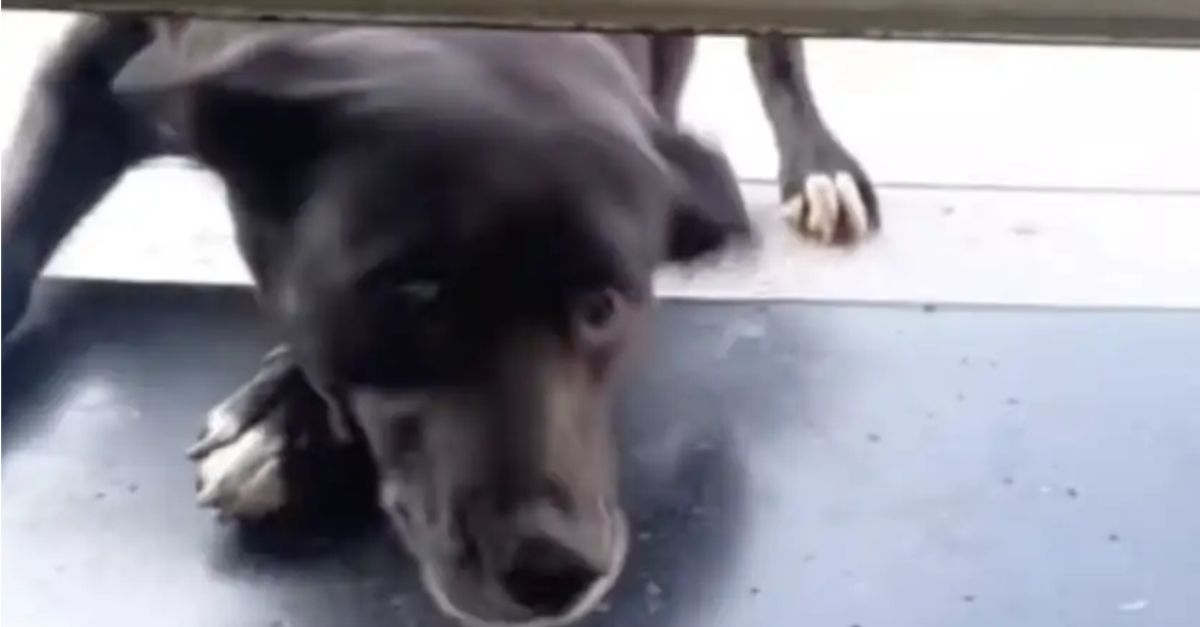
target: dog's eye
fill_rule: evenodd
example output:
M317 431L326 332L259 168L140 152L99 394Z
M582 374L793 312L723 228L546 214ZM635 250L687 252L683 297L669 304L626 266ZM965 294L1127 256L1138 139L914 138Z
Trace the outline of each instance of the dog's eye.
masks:
M608 325L615 316L617 309L616 295L610 288L589 293L581 297L577 305L577 314L582 323L594 329L602 328Z
M422 307L436 304L443 295L442 282L429 278L413 278L410 268L398 268L390 264L384 264L372 270L359 279L358 288L365 293L397 300L407 304Z
M441 295L442 289L441 285L435 281L423 280L417 280L393 284L392 289L395 293L413 304L424 306L431 305L437 302Z
M609 288L589 292L578 297L573 307L574 328L578 338L588 345L595 347L604 346L619 338L623 326L625 303L621 296L616 290Z

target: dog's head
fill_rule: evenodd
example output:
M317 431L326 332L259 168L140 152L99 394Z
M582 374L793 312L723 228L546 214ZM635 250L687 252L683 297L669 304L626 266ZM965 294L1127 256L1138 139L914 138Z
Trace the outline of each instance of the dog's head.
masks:
M432 35L427 44L446 47L403 69L366 70L344 59L357 53L284 49L276 59L256 56L189 83L183 133L229 185L242 246L269 310L277 317L312 382L333 405L355 419L370 445L380 477L382 505L419 563L427 586L445 611L480 622L563 622L585 612L619 573L627 545L626 524L617 498L615 456L610 426L611 397L621 361L634 349L651 300L652 271L662 261L690 261L749 231L746 215L725 159L692 138L659 125L615 57L598 50L596 41L549 36L546 53L567 66L559 72L514 60L494 67ZM338 68L334 88L317 87L324 63ZM539 35L510 35L519 47Z

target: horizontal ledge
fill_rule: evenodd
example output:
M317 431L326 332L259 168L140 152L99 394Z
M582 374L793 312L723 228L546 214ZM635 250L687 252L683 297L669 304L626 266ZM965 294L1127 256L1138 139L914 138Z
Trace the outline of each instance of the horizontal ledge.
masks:
M105 12L143 12L198 15L206 17L312 19L344 21L381 21L390 23L613 30L643 29L730 33L784 32L798 35L881 38L1200 46L1200 2L1189 0L379 0L9 0L4 8Z
M1200 231L1200 197L1022 191L879 188L884 225L881 234L854 250L832 250L801 239L778 214L776 185L750 184L741 186L758 234L758 246L687 268L664 268L656 278L657 291L667 297L725 301L767 301L788 300L892 304L913 303L1110 308L1200 309L1200 291L1193 288L1200 269L1194 234ZM73 234L48 269L48 275L122 280L244 284L251 279L236 251L233 226L224 206L223 189L214 177L164 161L134 171ZM159 200L167 192L187 200L165 213Z

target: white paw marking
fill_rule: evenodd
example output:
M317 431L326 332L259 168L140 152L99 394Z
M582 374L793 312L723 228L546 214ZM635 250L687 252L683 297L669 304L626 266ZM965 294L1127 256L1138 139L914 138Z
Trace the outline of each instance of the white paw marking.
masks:
M807 231L815 235L820 242L825 243L832 241L838 221L839 207L837 192L832 180L829 176L822 174L815 174L809 176L805 183L805 195L808 209L806 213L804 226Z
M200 438L188 448L187 455L195 460L215 449L231 442L237 437L243 428L243 420L230 409L235 397L231 397L215 407L208 413L204 433Z
M853 234L853 240L859 240L866 236L870 228L867 206L862 197L857 184L853 177L849 173L842 171L835 174L834 183L841 201L840 205L846 215Z
M830 244L836 235L839 222L843 216L851 231L851 241L857 241L867 236L870 230L868 210L853 176L847 171L839 171L832 174L822 173L810 174L805 182L804 190L785 201L782 208L782 215L794 228L824 244Z
M282 458L286 445L281 413L275 412L239 433L235 424L231 435L227 424L237 422L219 407L209 414L209 431L197 446L205 445L204 449L196 454L199 483L197 501L200 505L216 509L222 518L256 518L272 513L286 505L286 488L284 479ZM222 439L212 437L214 433L222 434Z

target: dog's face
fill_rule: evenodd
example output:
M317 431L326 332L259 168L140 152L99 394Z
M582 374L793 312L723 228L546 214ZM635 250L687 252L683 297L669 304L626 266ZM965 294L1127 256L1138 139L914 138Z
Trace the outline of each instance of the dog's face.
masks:
M566 103L527 102L540 115L442 75L440 84L414 84L353 105L339 99L298 99L275 93L237 91L221 86L189 92L187 131L201 156L229 183L243 249L270 311L275 315L311 381L338 411L353 417L374 453L383 507L420 565L425 584L445 611L478 622L567 622L590 608L617 576L627 547L626 523L618 500L610 405L619 366L635 346L651 300L651 277L656 264L705 254L747 230L746 216L724 159L686 136L659 127L636 94L584 93L583 101L611 100L600 114Z
M306 210L291 223L290 250L266 294L313 381L362 427L380 472L382 505L420 563L426 584L447 611L481 620L515 622L576 614L604 592L618 571L626 548L626 526L617 498L609 410L612 382L645 317L659 225L638 196L660 194L622 160L639 158L622 147L575 146L626 170L610 174L625 181L598 182L590 164L544 145L507 124L496 130L494 120L461 118L439 131L440 120L403 120L374 139L362 137L334 162Z

